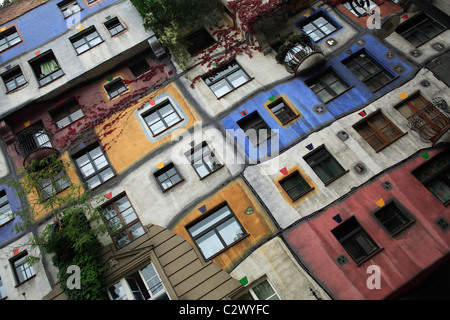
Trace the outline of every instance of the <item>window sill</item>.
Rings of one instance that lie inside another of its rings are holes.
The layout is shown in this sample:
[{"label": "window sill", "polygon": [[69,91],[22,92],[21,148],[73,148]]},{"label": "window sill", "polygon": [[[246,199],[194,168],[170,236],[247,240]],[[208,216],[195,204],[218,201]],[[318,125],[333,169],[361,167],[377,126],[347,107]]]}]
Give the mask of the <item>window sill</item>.
[{"label": "window sill", "polygon": [[322,103],[327,104],[331,102],[337,98],[351,90],[351,89],[355,87],[355,85],[353,85],[349,87],[348,88],[341,92],[337,95],[333,97],[325,102]]},{"label": "window sill", "polygon": [[448,31],[448,29],[443,29],[445,30],[441,30],[440,32],[428,39],[416,46],[415,47],[416,49],[427,43],[433,39],[446,31]]},{"label": "window sill", "polygon": [[350,171],[348,170],[347,170],[343,172],[338,175],[329,181],[325,183],[324,182],[324,186],[326,186],[330,185],[330,184],[338,179]]},{"label": "window sill", "polygon": [[[280,120],[281,125],[284,127],[288,125],[289,125],[300,117],[300,114],[296,114],[294,117],[284,123],[283,124]],[[275,114],[274,116],[276,117]]]},{"label": "window sill", "polygon": [[27,282],[36,277],[36,274],[33,275],[22,282],[15,285],[15,289],[16,288]]},{"label": "window sill", "polygon": [[397,76],[395,77],[389,81],[379,87],[374,90],[371,91],[374,93],[375,93],[391,83],[399,78],[401,76]]},{"label": "window sill", "polygon": [[337,28],[333,31],[321,38],[314,42],[316,43],[317,43],[317,44],[331,35],[335,33],[343,28],[344,27],[340,26],[337,27],[334,24],[330,23],[331,24]]},{"label": "window sill", "polygon": [[406,135],[409,132],[405,132],[401,134],[388,143],[381,147],[377,149],[375,149],[376,154],[377,153],[381,151],[385,148],[392,144],[399,139]]},{"label": "window sill", "polygon": [[180,184],[185,180],[183,179],[181,179],[181,180],[169,187],[165,189],[162,189],[163,194],[164,193],[170,190]]},{"label": "window sill", "polygon": [[222,249],[208,258],[207,259],[205,258],[206,261],[209,261],[213,259],[221,254],[227,250],[231,247],[250,236],[250,234],[246,233],[246,234],[226,247]]},{"label": "window sill", "polygon": [[18,91],[24,87],[29,83],[27,82],[9,91],[6,91],[6,94],[11,94],[17,91]]},{"label": "window sill", "polygon": [[180,123],[182,123],[185,119],[181,118],[183,119],[181,119],[169,127],[158,133],[153,135],[153,138],[157,138],[158,136],[162,135],[171,129],[176,126]]},{"label": "window sill", "polygon": [[0,228],[6,225],[15,219],[15,217],[12,218],[2,224],[0,224]]},{"label": "window sill", "polygon": [[224,167],[224,165],[220,165],[220,166],[207,174],[205,176],[201,177],[200,176],[200,180],[202,180],[206,178],[214,173]]},{"label": "window sill", "polygon": [[105,42],[103,39],[102,41],[98,43],[86,50],[80,53],[77,52],[77,55],[78,57],[82,55],[87,52],[88,52],[94,48],[104,43]]},{"label": "window sill", "polygon": [[379,248],[373,252],[366,257],[361,261],[357,263],[356,262],[357,267],[359,267],[366,262],[385,249],[383,248]]},{"label": "window sill", "polygon": [[[65,75],[63,71],[62,74],[54,78],[50,81],[42,85],[39,85],[39,89],[40,89],[46,86],[60,78],[64,76]],[[39,83],[39,78],[38,81]]]},{"label": "window sill", "polygon": [[59,128],[57,127],[56,126],[56,121],[55,123],[55,127],[56,127],[55,133],[58,132],[59,132],[65,129],[81,120],[87,116],[85,115],[83,115],[83,116],[76,120],[64,126]]},{"label": "window sill", "polygon": [[[291,197],[291,201],[294,202],[296,201],[308,193],[315,189],[316,188],[312,187],[311,188],[301,194],[295,198],[293,200]],[[289,195],[288,196],[289,198]]]},{"label": "window sill", "polygon": [[416,220],[413,220],[409,222],[403,226],[399,229],[392,233],[389,234],[393,237],[395,237],[396,236],[403,231],[409,227],[416,222],[414,221]]},{"label": "window sill", "polygon": [[217,97],[217,100],[219,100],[224,97],[235,91],[241,87],[248,83],[254,79],[254,77],[252,77],[248,79],[249,80],[236,87],[219,97],[215,96]]},{"label": "window sill", "polygon": [[89,190],[93,190],[91,191],[98,189],[102,186],[106,184],[109,181],[117,176],[115,173],[112,177],[107,180],[106,180],[93,188],[89,188],[86,182],[84,182],[85,186],[86,189]]}]

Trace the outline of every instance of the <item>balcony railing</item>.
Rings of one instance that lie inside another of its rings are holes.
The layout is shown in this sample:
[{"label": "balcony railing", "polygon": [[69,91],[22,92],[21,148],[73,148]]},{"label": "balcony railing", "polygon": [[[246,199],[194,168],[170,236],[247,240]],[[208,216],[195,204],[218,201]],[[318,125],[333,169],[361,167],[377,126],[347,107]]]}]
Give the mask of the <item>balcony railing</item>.
[{"label": "balcony railing", "polygon": [[427,103],[412,116],[409,118],[408,127],[419,134],[420,138],[423,142],[430,142],[434,143],[446,132],[450,129],[450,110],[446,101],[441,98],[436,98]]},{"label": "balcony railing", "polygon": [[31,163],[32,159],[38,162],[43,159],[49,155],[57,152],[57,150],[53,148],[50,139],[52,133],[47,129],[43,126],[30,126],[16,134],[17,140],[15,144],[15,148],[17,153],[22,155],[24,159],[24,165]]}]

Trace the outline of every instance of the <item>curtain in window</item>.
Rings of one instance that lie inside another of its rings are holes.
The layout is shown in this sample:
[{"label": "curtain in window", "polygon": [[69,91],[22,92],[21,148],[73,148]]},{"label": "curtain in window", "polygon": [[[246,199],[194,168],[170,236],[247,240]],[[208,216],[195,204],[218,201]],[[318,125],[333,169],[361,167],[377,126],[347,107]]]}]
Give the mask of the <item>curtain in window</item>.
[{"label": "curtain in window", "polygon": [[59,64],[58,66],[57,62],[53,59],[50,60],[45,62],[40,65],[42,75],[46,76],[58,69],[59,69]]}]

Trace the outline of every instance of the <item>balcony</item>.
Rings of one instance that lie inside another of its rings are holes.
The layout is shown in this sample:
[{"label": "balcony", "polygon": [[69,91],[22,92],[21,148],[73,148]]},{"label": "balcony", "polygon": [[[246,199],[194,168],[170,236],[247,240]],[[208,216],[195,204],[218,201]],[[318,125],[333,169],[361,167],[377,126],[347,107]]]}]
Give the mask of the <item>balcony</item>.
[{"label": "balcony", "polygon": [[439,139],[443,137],[446,132],[450,129],[450,109],[446,101],[441,98],[435,98],[416,111],[414,115],[409,118],[408,127],[419,134],[421,141],[426,142],[432,142],[434,146],[437,143]]},{"label": "balcony", "polygon": [[311,38],[304,34],[293,34],[287,38],[278,50],[276,58],[278,62],[284,64],[286,71],[292,74],[304,75],[320,67],[325,64],[325,58],[319,46],[313,44]]},{"label": "balcony", "polygon": [[15,148],[17,153],[22,155],[24,159],[23,164],[25,166],[30,165],[34,160],[36,164],[52,154],[59,153],[56,149],[52,147],[50,140],[52,133],[48,130],[42,125],[32,125],[16,134],[17,138],[15,145]]}]

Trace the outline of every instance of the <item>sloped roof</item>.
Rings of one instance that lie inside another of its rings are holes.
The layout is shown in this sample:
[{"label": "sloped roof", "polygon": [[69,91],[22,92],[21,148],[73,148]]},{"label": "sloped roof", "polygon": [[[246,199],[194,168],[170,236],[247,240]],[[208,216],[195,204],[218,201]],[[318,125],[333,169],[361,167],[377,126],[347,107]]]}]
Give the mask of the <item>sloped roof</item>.
[{"label": "sloped roof", "polygon": [[10,21],[39,6],[47,2],[46,0],[18,0],[0,9],[0,26],[5,24]]}]

